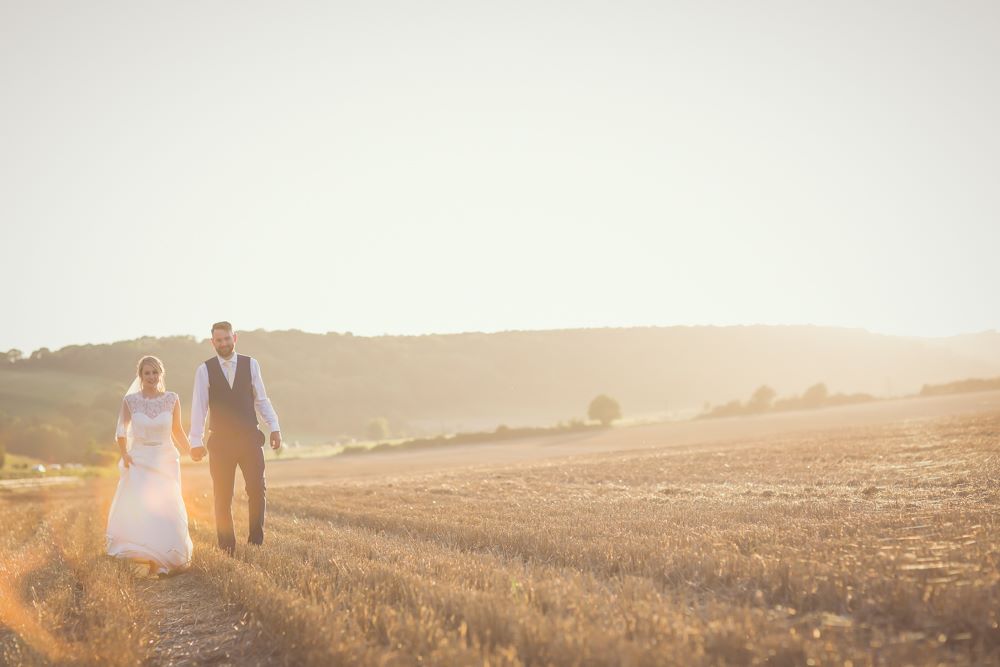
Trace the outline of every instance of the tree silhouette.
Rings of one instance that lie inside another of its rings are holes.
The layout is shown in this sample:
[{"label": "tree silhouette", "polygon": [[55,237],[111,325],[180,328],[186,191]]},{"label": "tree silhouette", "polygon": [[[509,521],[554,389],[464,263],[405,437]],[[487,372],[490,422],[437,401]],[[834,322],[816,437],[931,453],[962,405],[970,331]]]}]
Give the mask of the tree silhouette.
[{"label": "tree silhouette", "polygon": [[753,412],[763,412],[769,410],[772,406],[772,404],[777,395],[774,389],[766,385],[761,385],[754,393],[748,402],[747,408]]},{"label": "tree silhouette", "polygon": [[604,426],[609,426],[614,420],[621,419],[621,409],[619,404],[615,399],[603,394],[594,398],[591,402],[588,409],[588,419],[599,421]]},{"label": "tree silhouette", "polygon": [[369,420],[366,430],[366,434],[370,440],[376,441],[385,439],[389,436],[390,432],[389,426],[387,421],[384,417],[380,417]]},{"label": "tree silhouette", "polygon": [[818,407],[823,405],[826,401],[829,395],[827,387],[824,383],[817,383],[806,390],[802,397],[803,404],[808,407]]}]

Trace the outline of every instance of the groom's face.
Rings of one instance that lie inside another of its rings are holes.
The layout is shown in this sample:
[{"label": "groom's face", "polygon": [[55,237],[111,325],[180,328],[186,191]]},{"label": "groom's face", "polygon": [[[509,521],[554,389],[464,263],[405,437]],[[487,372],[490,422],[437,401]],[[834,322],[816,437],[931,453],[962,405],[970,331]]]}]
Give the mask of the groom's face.
[{"label": "groom's face", "polygon": [[224,358],[229,358],[232,354],[234,350],[237,338],[237,334],[224,329],[217,329],[212,332],[212,343],[218,355]]}]

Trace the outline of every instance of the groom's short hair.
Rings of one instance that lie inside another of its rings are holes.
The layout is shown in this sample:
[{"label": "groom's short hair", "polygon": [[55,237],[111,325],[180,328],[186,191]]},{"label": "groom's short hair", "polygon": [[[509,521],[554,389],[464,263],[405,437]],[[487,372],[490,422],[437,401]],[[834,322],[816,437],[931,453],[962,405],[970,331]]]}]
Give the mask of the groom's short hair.
[{"label": "groom's short hair", "polygon": [[221,321],[213,324],[211,330],[214,335],[214,330],[222,329],[227,331],[232,334],[233,328],[232,324],[227,321]]}]

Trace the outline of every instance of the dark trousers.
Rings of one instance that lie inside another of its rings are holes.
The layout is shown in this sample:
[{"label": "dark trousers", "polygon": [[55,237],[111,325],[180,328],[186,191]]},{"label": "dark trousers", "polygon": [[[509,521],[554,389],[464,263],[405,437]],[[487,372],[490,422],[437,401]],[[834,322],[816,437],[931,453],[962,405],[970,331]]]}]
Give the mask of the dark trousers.
[{"label": "dark trousers", "polygon": [[248,496],[249,518],[249,529],[248,544],[263,544],[263,533],[265,509],[265,476],[264,458],[262,448],[248,444],[240,446],[218,447],[209,450],[209,466],[214,488],[215,514],[219,547],[231,554],[235,551],[235,534],[232,510],[236,467],[239,466],[245,481],[245,489]]}]

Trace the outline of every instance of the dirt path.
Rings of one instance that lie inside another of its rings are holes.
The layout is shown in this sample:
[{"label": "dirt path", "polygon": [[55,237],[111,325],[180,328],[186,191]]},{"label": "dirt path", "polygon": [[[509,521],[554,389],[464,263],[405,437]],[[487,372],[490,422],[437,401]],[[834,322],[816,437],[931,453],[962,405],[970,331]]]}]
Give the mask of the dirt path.
[{"label": "dirt path", "polygon": [[182,667],[212,665],[254,666],[272,664],[273,660],[266,643],[247,615],[237,605],[223,602],[202,573],[195,568],[188,572],[162,579],[151,579],[138,582],[136,588],[152,619],[158,636],[150,651],[151,659],[148,664],[160,667]]}]

